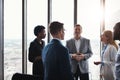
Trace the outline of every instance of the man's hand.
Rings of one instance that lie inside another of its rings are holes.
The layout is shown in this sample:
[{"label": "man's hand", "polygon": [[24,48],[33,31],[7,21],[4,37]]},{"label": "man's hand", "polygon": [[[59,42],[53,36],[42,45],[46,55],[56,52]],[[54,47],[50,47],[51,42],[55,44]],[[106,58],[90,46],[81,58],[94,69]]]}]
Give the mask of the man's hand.
[{"label": "man's hand", "polygon": [[35,59],[35,61],[42,59],[41,56],[37,56]]},{"label": "man's hand", "polygon": [[94,62],[95,65],[98,65],[102,63],[99,61]]},{"label": "man's hand", "polygon": [[72,59],[76,59],[77,55],[76,53],[72,54],[71,55]]},{"label": "man's hand", "polygon": [[83,60],[85,57],[86,56],[82,53],[78,53],[80,54],[77,54],[76,60],[79,61]]}]

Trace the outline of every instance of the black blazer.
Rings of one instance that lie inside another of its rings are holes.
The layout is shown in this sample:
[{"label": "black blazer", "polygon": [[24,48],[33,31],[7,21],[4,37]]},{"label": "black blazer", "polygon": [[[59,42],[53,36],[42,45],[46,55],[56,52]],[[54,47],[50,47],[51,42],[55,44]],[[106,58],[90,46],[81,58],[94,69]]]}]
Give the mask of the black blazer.
[{"label": "black blazer", "polygon": [[37,39],[36,39],[30,43],[29,52],[29,53],[28,57],[29,61],[33,63],[33,75],[38,75],[43,76],[44,72],[42,59],[36,60],[35,58],[39,56],[41,57],[42,51],[45,44],[45,43],[43,40],[41,44],[40,45],[40,41],[39,43]]},{"label": "black blazer", "polygon": [[41,56],[42,50],[45,44],[45,42],[43,40],[41,45],[37,40],[36,38],[35,41],[34,39],[31,43],[30,42],[29,53],[28,57],[30,62],[34,62],[36,57],[39,56]]}]

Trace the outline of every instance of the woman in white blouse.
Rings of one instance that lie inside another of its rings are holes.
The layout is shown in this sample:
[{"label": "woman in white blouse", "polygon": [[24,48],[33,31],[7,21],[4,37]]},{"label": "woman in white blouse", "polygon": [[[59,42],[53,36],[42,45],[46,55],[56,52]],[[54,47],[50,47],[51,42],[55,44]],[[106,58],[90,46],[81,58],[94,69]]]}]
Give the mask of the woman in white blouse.
[{"label": "woman in white blouse", "polygon": [[118,47],[115,42],[114,40],[113,42],[113,39],[112,32],[108,30],[104,31],[104,32],[101,36],[101,42],[103,43],[103,47],[101,55],[101,61],[97,61],[93,63],[96,65],[101,64],[100,71],[100,77],[104,79],[105,80],[115,80],[114,73],[115,59],[115,58],[117,51]]}]

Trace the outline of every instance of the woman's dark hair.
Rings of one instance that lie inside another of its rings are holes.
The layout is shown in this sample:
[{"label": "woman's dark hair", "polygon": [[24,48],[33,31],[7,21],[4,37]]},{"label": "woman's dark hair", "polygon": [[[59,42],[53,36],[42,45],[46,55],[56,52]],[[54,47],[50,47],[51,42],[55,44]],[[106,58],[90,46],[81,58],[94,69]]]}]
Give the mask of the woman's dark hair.
[{"label": "woman's dark hair", "polygon": [[37,36],[39,32],[40,33],[44,28],[45,30],[45,27],[41,25],[37,25],[34,29],[34,35]]}]

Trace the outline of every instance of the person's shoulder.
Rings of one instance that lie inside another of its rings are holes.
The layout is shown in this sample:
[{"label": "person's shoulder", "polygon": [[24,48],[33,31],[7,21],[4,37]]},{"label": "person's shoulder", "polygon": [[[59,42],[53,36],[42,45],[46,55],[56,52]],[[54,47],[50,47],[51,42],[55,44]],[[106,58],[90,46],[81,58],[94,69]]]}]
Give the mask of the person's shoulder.
[{"label": "person's shoulder", "polygon": [[59,50],[63,52],[69,50],[65,47],[66,46],[60,45],[58,49]]},{"label": "person's shoulder", "polygon": [[108,44],[107,46],[109,50],[117,52],[117,48],[113,45],[112,44]]},{"label": "person's shoulder", "polygon": [[115,46],[111,44],[109,44],[106,46],[113,47]]},{"label": "person's shoulder", "polygon": [[107,45],[111,48],[112,48],[116,49],[114,45],[110,44]]},{"label": "person's shoulder", "polygon": [[74,40],[74,38],[73,38],[66,40],[66,42],[70,42]]},{"label": "person's shoulder", "polygon": [[49,44],[45,45],[45,47],[49,47],[51,44],[52,43],[47,43]]},{"label": "person's shoulder", "polygon": [[80,38],[84,40],[90,41],[90,39],[83,37]]},{"label": "person's shoulder", "polygon": [[36,43],[34,39],[33,41],[30,42],[30,45],[34,45]]},{"label": "person's shoulder", "polygon": [[43,50],[45,51],[50,47],[50,43],[48,43],[48,44],[44,46]]},{"label": "person's shoulder", "polygon": [[32,44],[33,44],[37,42],[37,39],[36,38],[34,39],[29,43]]}]

